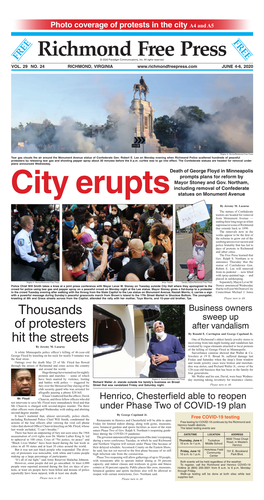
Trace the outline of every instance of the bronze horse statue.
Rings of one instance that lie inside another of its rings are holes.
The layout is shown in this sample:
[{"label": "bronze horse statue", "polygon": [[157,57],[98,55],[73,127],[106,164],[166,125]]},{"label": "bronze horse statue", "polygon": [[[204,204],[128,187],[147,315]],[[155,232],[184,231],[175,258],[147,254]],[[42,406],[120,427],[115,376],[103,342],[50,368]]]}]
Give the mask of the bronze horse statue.
[{"label": "bronze horse statue", "polygon": [[134,84],[133,91],[134,89],[134,99],[137,92],[139,93],[139,99],[141,99],[141,93],[143,93],[145,97],[145,102],[146,100],[147,93],[149,93],[149,89],[147,85],[138,84]]}]

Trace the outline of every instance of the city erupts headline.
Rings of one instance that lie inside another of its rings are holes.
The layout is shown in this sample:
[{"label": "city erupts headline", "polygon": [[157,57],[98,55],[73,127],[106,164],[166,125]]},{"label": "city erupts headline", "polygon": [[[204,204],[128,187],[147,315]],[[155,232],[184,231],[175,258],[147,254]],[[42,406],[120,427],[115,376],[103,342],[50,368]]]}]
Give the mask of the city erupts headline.
[{"label": "city erupts headline", "polygon": [[[137,194],[143,191],[148,194],[156,193],[157,194],[166,194],[169,190],[169,181],[168,177],[161,175],[154,177],[147,170],[142,177],[137,175],[127,176],[116,176],[118,177],[104,175],[91,177],[86,175],[79,176],[76,181],[76,188],[79,193],[83,194],[87,194],[93,191],[96,195],[105,190],[111,194],[125,194],[125,199],[130,200],[131,194]],[[28,170],[24,169],[20,169],[13,174],[12,179],[12,186],[15,192],[19,194],[26,194],[30,192],[37,194],[53,194],[55,189],[54,200],[60,200],[64,192],[70,176],[64,176],[60,182],[58,176],[52,175],[47,171],[41,173],[40,170],[36,170],[34,175]]]}]

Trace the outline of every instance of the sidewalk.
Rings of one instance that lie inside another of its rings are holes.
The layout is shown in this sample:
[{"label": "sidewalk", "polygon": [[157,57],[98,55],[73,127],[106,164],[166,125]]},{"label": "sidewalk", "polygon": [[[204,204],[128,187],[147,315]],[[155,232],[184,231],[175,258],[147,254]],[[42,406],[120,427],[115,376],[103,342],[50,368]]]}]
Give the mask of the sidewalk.
[{"label": "sidewalk", "polygon": [[[177,233],[176,236],[176,281],[187,281],[187,277],[189,273],[186,263],[188,258],[192,258],[192,234],[184,233]],[[212,281],[212,233],[204,233],[207,240],[207,246],[205,252],[205,276],[203,280],[199,280],[196,276],[193,281],[203,282],[204,281]]]}]

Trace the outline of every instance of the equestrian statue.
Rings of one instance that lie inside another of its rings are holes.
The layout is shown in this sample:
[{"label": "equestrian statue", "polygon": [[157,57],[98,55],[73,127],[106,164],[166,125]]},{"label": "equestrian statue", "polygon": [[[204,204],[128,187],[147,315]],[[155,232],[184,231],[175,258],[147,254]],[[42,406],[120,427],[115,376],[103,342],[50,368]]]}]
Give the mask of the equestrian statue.
[{"label": "equestrian statue", "polygon": [[134,84],[133,91],[134,89],[134,99],[137,92],[139,93],[139,99],[141,99],[141,93],[143,93],[145,97],[145,102],[146,100],[147,93],[149,93],[149,89],[144,80],[143,76],[141,76],[139,84]]}]

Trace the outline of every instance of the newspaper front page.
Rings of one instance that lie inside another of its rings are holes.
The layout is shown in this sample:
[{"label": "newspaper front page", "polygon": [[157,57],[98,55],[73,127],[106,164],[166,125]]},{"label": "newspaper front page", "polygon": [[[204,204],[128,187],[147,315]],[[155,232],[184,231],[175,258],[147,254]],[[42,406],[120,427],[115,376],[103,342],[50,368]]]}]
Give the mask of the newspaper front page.
[{"label": "newspaper front page", "polygon": [[138,17],[126,19],[115,18],[114,8],[112,14],[84,18],[22,19],[13,22],[10,47],[11,93],[11,150],[6,152],[10,201],[4,207],[11,212],[11,257],[7,258],[4,304],[11,311],[5,331],[5,374],[9,373],[10,384],[5,402],[10,408],[6,476],[23,499],[35,493],[41,498],[60,493],[65,498],[92,492],[102,498],[114,487],[113,496],[163,493],[193,495],[200,498],[212,492],[215,497],[237,493],[245,499],[260,486],[261,430],[259,423],[261,391],[257,372],[261,349],[259,263],[262,234],[261,207],[258,145],[253,140],[253,76],[255,52],[253,26],[251,21],[232,19]]}]

